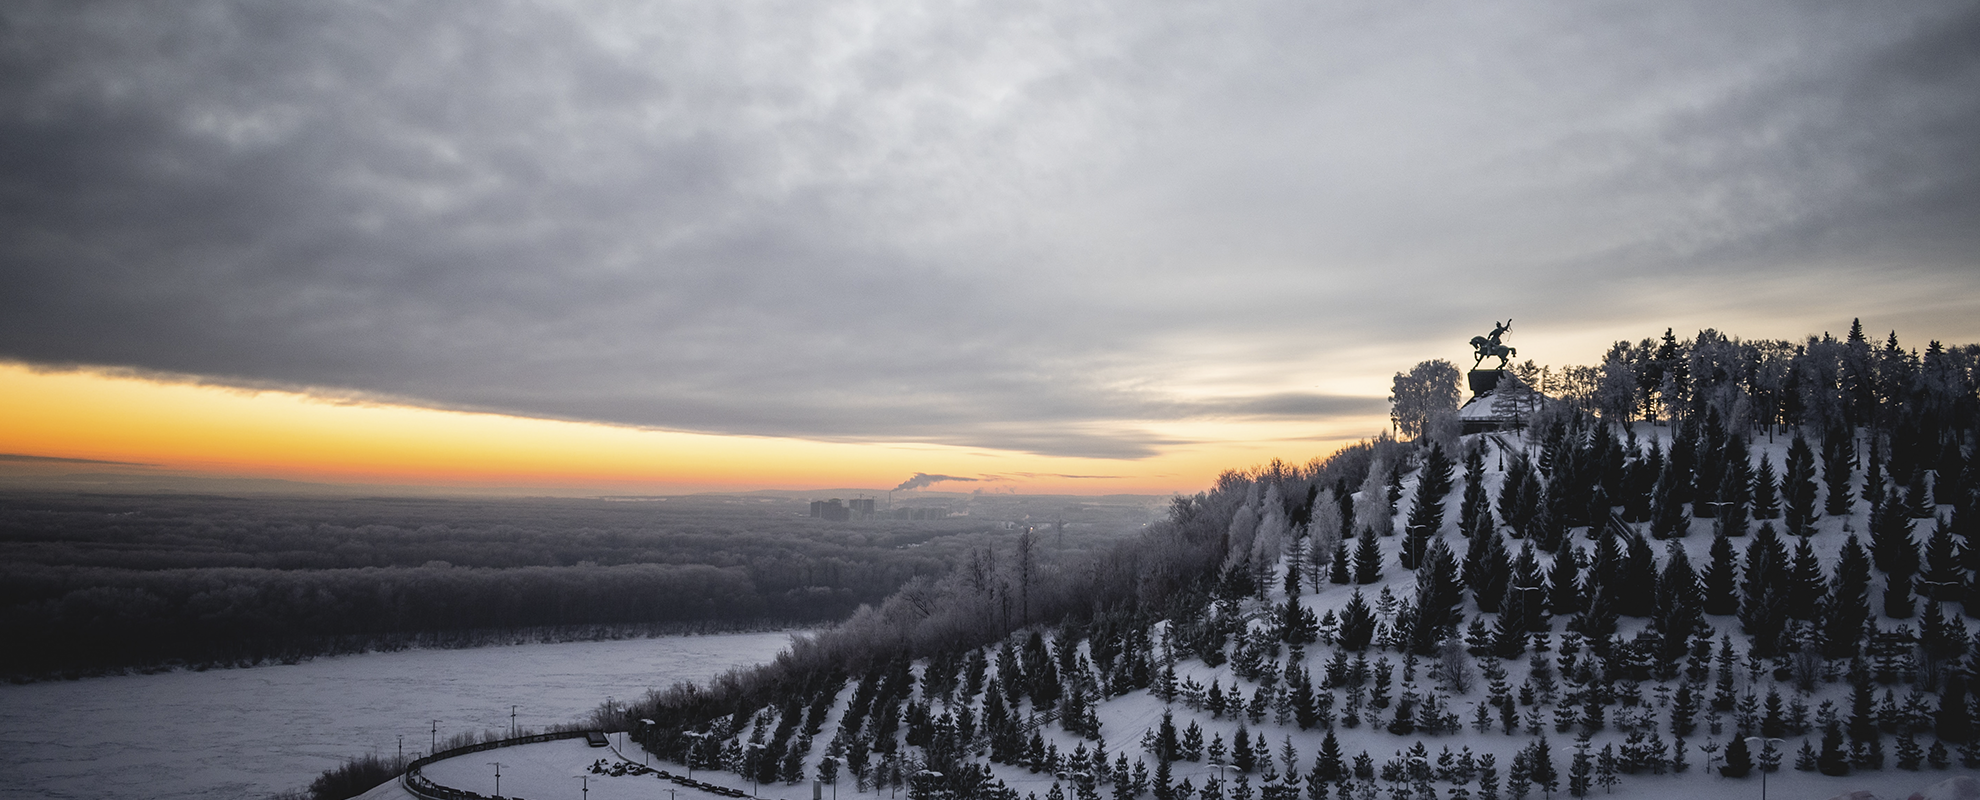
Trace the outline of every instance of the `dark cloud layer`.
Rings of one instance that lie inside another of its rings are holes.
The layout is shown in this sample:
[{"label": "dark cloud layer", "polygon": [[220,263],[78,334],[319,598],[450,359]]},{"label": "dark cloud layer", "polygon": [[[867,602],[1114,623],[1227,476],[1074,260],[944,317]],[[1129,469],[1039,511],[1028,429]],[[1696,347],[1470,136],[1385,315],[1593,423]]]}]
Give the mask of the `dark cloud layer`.
[{"label": "dark cloud layer", "polygon": [[[1380,410],[1382,399],[1314,392],[1337,368],[1327,348],[1464,339],[1491,317],[1638,313],[1618,295],[1688,286],[1703,294],[1728,274],[1806,284],[1807,296],[1980,296],[1980,8],[1961,2],[1873,6],[1700,2],[1644,6],[1308,4],[961,6],[940,11],[885,5],[19,3],[0,8],[0,356],[40,365],[105,367],[467,409],[695,431],[960,444],[1058,454],[1140,458],[1176,441],[1161,425],[1185,419],[1294,419]],[[1881,273],[1866,292],[1833,279]]]}]

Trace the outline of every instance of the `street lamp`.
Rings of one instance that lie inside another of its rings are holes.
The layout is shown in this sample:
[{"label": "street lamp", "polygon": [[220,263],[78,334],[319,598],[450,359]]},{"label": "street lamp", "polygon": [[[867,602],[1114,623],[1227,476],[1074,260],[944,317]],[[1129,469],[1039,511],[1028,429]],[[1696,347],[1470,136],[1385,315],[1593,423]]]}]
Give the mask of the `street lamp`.
[{"label": "street lamp", "polygon": [[437,753],[437,725],[438,719],[432,720],[431,739],[429,754]]},{"label": "street lamp", "polygon": [[688,778],[692,780],[693,769],[698,753],[698,746],[709,735],[704,732],[685,732],[681,735],[694,741],[690,746],[687,764],[688,772]]},{"label": "street lamp", "polygon": [[829,782],[833,790],[833,800],[836,800],[836,786],[838,778],[840,764],[840,760],[837,756],[827,755],[821,759],[821,765],[830,765],[831,780]]},{"label": "street lamp", "polygon": [[[761,770],[761,766],[758,762],[756,758],[749,759],[752,783],[752,796],[756,796],[758,789],[758,776]],[[761,751],[765,750],[767,746],[760,742],[751,742],[747,744],[747,748],[752,751]]]},{"label": "street lamp", "polygon": [[1529,633],[1534,632],[1530,630],[1533,616],[1528,609],[1526,592],[1544,592],[1547,587],[1539,586],[1513,586],[1512,589],[1519,594],[1521,620],[1522,626],[1527,628]]},{"label": "street lamp", "polygon": [[572,777],[579,777],[583,781],[582,788],[582,796],[584,800],[588,800],[588,775],[584,775],[570,776]]},{"label": "street lamp", "polygon": [[[1765,749],[1771,750],[1774,744],[1785,744],[1784,740],[1780,738],[1755,736],[1749,736],[1744,739],[1750,746],[1754,741],[1762,742]],[[1767,776],[1770,771],[1763,762],[1759,767],[1762,774],[1762,800],[1766,800],[1767,794]]]},{"label": "street lamp", "polygon": [[520,707],[516,705],[512,705],[512,711],[511,715],[512,721],[511,739],[517,737],[517,709]]},{"label": "street lamp", "polygon": [[487,762],[495,767],[495,797],[499,798],[501,796],[500,789],[501,769],[504,765],[499,762]]},{"label": "street lamp", "polygon": [[[647,745],[647,740],[642,740],[642,766],[649,766],[648,759],[650,751]],[[639,720],[640,724],[649,728],[655,724],[653,720],[645,718]]]}]

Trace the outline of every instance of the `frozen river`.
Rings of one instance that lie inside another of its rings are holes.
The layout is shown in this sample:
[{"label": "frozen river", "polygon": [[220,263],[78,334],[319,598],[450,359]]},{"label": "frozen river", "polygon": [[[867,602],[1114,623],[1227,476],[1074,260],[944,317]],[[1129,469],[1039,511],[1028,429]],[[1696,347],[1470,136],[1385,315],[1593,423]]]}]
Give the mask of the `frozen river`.
[{"label": "frozen river", "polygon": [[464,730],[508,730],[512,704],[520,727],[543,727],[584,716],[610,696],[626,700],[680,680],[701,681],[733,666],[765,663],[788,644],[790,633],[752,633],[371,654],[320,659],[298,665],[113,677],[0,687],[0,797],[69,798],[103,800],[255,799],[304,786],[320,772],[358,754],[394,755],[403,734],[406,754],[427,750],[433,720],[438,720],[441,739]]}]

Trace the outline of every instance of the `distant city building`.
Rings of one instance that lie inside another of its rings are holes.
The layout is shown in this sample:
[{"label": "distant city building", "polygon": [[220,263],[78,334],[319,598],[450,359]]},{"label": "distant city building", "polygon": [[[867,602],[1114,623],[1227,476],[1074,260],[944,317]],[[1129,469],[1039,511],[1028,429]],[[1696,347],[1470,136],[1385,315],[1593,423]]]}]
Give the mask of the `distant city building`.
[{"label": "distant city building", "polygon": [[812,501],[810,505],[810,516],[833,521],[845,521],[850,519],[852,509],[845,505],[841,499],[834,498],[823,501]]},{"label": "distant city building", "polygon": [[873,517],[876,512],[876,500],[872,498],[858,498],[850,501],[850,509],[851,513],[863,519]]}]

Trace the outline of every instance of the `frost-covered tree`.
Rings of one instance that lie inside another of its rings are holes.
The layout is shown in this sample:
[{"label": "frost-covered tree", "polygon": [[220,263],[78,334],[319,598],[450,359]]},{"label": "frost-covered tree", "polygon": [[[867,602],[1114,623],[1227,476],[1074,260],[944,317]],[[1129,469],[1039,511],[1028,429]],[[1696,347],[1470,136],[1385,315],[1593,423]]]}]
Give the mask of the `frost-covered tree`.
[{"label": "frost-covered tree", "polygon": [[1440,413],[1455,413],[1461,398],[1460,376],[1457,368],[1448,361],[1439,359],[1419,363],[1407,373],[1396,373],[1392,383],[1392,421],[1402,436],[1413,439],[1423,435],[1429,428],[1432,417]]}]

